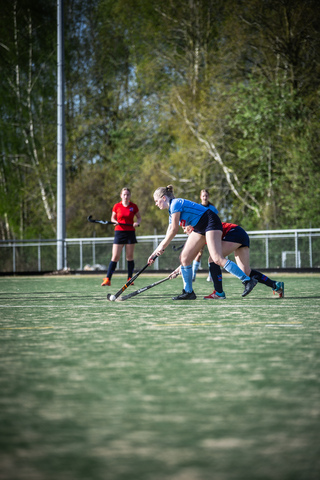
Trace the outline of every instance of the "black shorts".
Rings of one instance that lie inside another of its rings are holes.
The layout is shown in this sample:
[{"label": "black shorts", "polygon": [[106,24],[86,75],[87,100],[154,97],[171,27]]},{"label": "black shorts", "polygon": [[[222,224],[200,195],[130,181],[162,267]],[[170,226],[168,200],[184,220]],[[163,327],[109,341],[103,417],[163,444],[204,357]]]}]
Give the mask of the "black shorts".
[{"label": "black shorts", "polygon": [[136,234],[135,236],[135,231],[115,231],[115,234],[113,244],[133,244],[137,243]]},{"label": "black shorts", "polygon": [[249,237],[247,233],[242,227],[238,226],[229,231],[226,235],[226,236],[221,239],[224,241],[236,243],[240,243],[242,245],[238,248],[246,247],[250,247],[250,241]]},{"label": "black shorts", "polygon": [[208,231],[214,230],[218,230],[223,231],[223,229],[221,221],[218,215],[211,210],[209,208],[200,218],[200,219],[194,228],[194,232],[203,235]]}]

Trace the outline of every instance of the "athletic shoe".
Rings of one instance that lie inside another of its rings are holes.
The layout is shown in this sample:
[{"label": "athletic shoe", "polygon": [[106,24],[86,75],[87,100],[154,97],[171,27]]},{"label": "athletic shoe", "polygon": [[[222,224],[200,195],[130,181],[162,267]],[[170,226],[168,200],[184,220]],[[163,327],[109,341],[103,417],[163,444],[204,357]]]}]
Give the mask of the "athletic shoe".
[{"label": "athletic shoe", "polygon": [[102,284],[101,282],[101,286],[111,286],[111,280],[107,277],[105,279],[104,277]]},{"label": "athletic shoe", "polygon": [[256,285],[257,285],[258,281],[255,277],[253,277],[248,281],[243,282],[245,288],[242,294],[242,297],[244,297],[248,295]]},{"label": "athletic shoe", "polygon": [[274,294],[278,293],[280,298],[284,298],[284,282],[276,282],[276,287],[273,291],[273,295]]},{"label": "athletic shoe", "polygon": [[210,273],[207,278],[207,282],[212,282],[212,279]]},{"label": "athletic shoe", "polygon": [[181,294],[177,296],[172,298],[174,300],[195,300],[196,298],[196,293],[195,295],[194,291],[190,292],[185,292],[185,290],[183,289]]},{"label": "athletic shoe", "polygon": [[212,294],[202,297],[205,299],[217,299],[221,300],[226,299],[226,296],[224,292],[220,293],[216,292],[216,290],[214,290]]},{"label": "athletic shoe", "polygon": [[[129,277],[127,281],[128,283],[129,279],[130,281],[132,277]],[[133,283],[129,284],[133,286],[134,284],[134,282],[131,282]]]}]

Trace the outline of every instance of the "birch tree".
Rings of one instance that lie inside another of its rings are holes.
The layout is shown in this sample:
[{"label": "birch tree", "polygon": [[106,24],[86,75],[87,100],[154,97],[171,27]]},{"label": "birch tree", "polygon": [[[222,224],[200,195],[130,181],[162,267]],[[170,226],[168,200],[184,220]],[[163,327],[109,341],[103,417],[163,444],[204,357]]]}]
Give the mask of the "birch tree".
[{"label": "birch tree", "polygon": [[[6,9],[1,25],[3,75],[1,85],[3,100],[1,120],[3,126],[1,134],[2,157],[2,195],[5,201],[1,205],[0,217],[5,218],[7,235],[23,238],[34,231],[35,225],[39,222],[50,227],[47,233],[55,231],[55,179],[52,168],[55,164],[55,149],[54,144],[55,136],[54,53],[55,24],[52,23],[54,10],[47,2],[23,2],[14,0]],[[14,196],[14,212],[10,205]],[[54,31],[46,30],[48,25],[53,27]],[[45,228],[40,228],[40,232],[45,235]],[[35,221],[34,212],[37,212]]]}]

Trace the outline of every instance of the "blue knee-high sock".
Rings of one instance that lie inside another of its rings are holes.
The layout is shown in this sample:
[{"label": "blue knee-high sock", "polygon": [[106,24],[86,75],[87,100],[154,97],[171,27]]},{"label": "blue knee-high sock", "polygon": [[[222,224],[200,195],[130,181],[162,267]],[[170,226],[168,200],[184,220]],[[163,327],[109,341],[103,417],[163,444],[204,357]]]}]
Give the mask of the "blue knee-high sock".
[{"label": "blue knee-high sock", "polygon": [[193,291],[192,284],[192,265],[187,265],[189,266],[181,266],[181,274],[183,279],[184,285],[184,289],[187,293],[191,293]]},{"label": "blue knee-high sock", "polygon": [[194,279],[196,278],[196,274],[200,266],[200,262],[195,260],[194,259],[192,266],[192,278]]},{"label": "blue knee-high sock", "polygon": [[111,261],[110,261],[107,273],[107,276],[110,280],[112,276],[115,270],[116,270],[117,262]]},{"label": "blue knee-high sock", "polygon": [[223,267],[226,271],[240,279],[243,282],[249,281],[250,279],[250,277],[245,274],[235,263],[230,260],[228,260],[224,267]]}]

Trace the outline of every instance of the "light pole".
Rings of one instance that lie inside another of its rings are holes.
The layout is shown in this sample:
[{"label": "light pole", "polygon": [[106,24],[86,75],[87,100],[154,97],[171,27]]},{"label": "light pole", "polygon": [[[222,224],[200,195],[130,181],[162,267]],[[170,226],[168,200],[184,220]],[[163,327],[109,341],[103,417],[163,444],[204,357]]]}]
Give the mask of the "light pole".
[{"label": "light pole", "polygon": [[63,0],[57,0],[57,270],[61,270],[66,266],[65,263],[64,246],[66,231],[65,206],[65,129],[64,106],[64,48],[63,19]]}]

